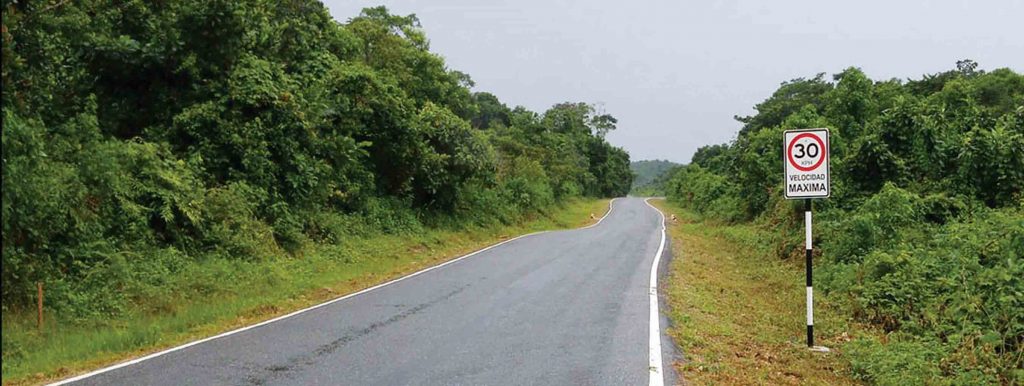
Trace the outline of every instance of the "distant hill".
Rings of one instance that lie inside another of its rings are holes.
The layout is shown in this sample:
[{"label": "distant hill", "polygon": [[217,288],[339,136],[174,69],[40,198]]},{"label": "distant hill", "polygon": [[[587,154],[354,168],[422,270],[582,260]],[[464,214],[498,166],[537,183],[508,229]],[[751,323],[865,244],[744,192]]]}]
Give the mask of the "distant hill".
[{"label": "distant hill", "polygon": [[631,193],[639,195],[658,195],[663,194],[661,189],[660,182],[664,180],[663,175],[670,170],[681,165],[667,160],[642,160],[630,162],[630,168],[635,176],[632,187]]}]

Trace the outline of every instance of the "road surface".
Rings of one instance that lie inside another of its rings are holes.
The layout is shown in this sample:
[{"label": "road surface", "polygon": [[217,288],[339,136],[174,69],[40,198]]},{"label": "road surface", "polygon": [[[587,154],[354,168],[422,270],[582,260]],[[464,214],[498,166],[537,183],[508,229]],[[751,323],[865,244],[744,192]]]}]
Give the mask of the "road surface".
[{"label": "road surface", "polygon": [[650,283],[653,262],[662,239],[662,216],[640,198],[615,199],[609,213],[596,227],[543,233],[513,240],[438,268],[308,311],[75,380],[74,385],[449,385],[642,385],[658,383],[652,373],[654,339],[665,339],[651,322]]}]

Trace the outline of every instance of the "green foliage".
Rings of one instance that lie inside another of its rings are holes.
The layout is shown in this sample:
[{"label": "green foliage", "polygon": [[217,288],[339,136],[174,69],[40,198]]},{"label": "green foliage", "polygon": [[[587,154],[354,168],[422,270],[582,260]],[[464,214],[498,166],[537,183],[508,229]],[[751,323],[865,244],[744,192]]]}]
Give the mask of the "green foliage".
[{"label": "green foliage", "polygon": [[[960,168],[959,167],[960,186],[963,193],[976,196],[990,206],[997,206],[1003,203],[1010,203],[1021,198],[1021,193],[1024,189],[1024,130],[1021,130],[1021,123],[1008,123],[1014,121],[1020,122],[1020,117],[1005,116],[991,131],[974,126],[962,139],[963,143],[959,154]],[[1009,127],[1016,124],[1016,129]]]},{"label": "green foliage", "polygon": [[923,218],[922,204],[916,195],[899,188],[889,183],[879,192],[860,205],[855,211],[844,213],[842,219],[825,223],[834,226],[825,228],[830,233],[829,242],[825,247],[829,250],[830,258],[844,262],[860,262],[863,257],[872,250],[901,241],[902,230],[921,222]]},{"label": "green foliage", "polygon": [[822,254],[819,282],[830,298],[844,300],[844,306],[856,319],[879,327],[891,341],[866,338],[850,344],[854,374],[866,381],[883,384],[965,384],[1022,382],[1024,338],[1024,205],[1024,77],[1008,69],[980,72],[973,61],[960,61],[957,69],[918,80],[873,82],[858,69],[850,67],[826,83],[822,76],[786,83],[766,101],[757,105],[758,115],[738,119],[746,125],[733,143],[700,148],[690,164],[675,171],[667,184],[669,199],[706,215],[728,221],[755,220],[776,232],[779,257],[795,256],[803,241],[799,206],[782,199],[781,131],[788,129],[826,127],[831,129],[832,198],[816,201],[816,238]]},{"label": "green foliage", "polygon": [[[944,351],[941,363],[941,374],[957,377],[969,376],[973,377],[1014,379],[1011,371],[1020,365],[1021,338],[1024,334],[1024,316],[1019,311],[1024,305],[1020,290],[1024,284],[1024,217],[1021,212],[983,210],[967,221],[914,229],[909,223],[902,226],[911,230],[890,229],[889,241],[875,245],[857,264],[843,261],[825,266],[823,286],[827,291],[845,293],[851,296],[853,315],[878,325],[898,339],[908,342],[925,341],[918,344],[929,344]],[[865,369],[864,377],[886,377],[887,373]],[[860,208],[858,212],[879,214],[893,206],[874,209]],[[834,250],[827,243],[823,248],[830,253]],[[829,261],[844,259],[828,256]]]},{"label": "green foliage", "polygon": [[495,160],[493,150],[487,143],[482,133],[471,128],[466,121],[456,116],[448,110],[428,102],[416,117],[422,126],[419,130],[422,134],[426,146],[419,150],[421,160],[416,163],[420,166],[413,176],[413,192],[416,204],[431,209],[452,210],[456,206],[460,191],[465,188],[465,184],[475,181],[494,183]]},{"label": "green foliage", "polygon": [[493,94],[485,92],[478,92],[473,94],[473,99],[475,104],[478,108],[478,113],[473,118],[471,123],[474,128],[481,129],[486,129],[498,125],[506,127],[511,125],[511,110],[505,105]]},{"label": "green foliage", "polygon": [[701,147],[693,154],[691,162],[704,168],[717,172],[725,171],[729,164],[729,160],[727,158],[729,146],[725,144],[717,144],[715,145],[706,145]]},{"label": "green foliage", "polygon": [[504,177],[506,184],[502,192],[502,201],[512,204],[517,209],[522,211],[539,209],[551,204],[554,200],[555,196],[550,184],[548,177],[542,166],[538,161],[524,157],[517,157],[507,168],[507,173]]},{"label": "green foliage", "polygon": [[702,213],[709,213],[714,212],[714,216],[729,221],[736,221],[744,218],[741,202],[737,199],[734,184],[729,183],[725,177],[711,172],[696,164],[679,167],[676,171],[674,177],[669,183],[667,190],[672,193],[669,198],[674,202]]},{"label": "green foliage", "polygon": [[789,115],[809,104],[821,108],[824,104],[823,95],[832,89],[831,85],[824,80],[824,73],[819,73],[814,78],[808,79],[800,78],[785,82],[781,86],[770,98],[754,107],[759,112],[753,116],[735,118],[745,125],[741,131],[744,135],[781,124]]},{"label": "green foliage", "polygon": [[635,175],[631,189],[631,193],[636,195],[657,196],[664,196],[664,185],[670,175],[672,169],[681,165],[665,160],[642,160],[630,162],[630,170]]},{"label": "green foliage", "polygon": [[[946,353],[934,344],[911,341],[900,341],[884,344],[874,339],[866,339],[852,342],[849,346],[851,361],[851,366],[856,378],[873,384],[893,386],[912,384],[954,384],[949,380],[943,381],[938,363]],[[986,382],[970,382],[976,384]]]},{"label": "green foliage", "polygon": [[[604,135],[615,128],[615,118],[586,103],[562,103],[539,115],[520,107],[511,110],[492,94],[471,92],[470,76],[448,68],[442,57],[432,52],[417,17],[392,15],[385,7],[370,8],[343,24],[335,22],[321,3],[314,1],[216,1],[201,2],[89,1],[52,3],[3,2],[3,251],[2,304],[6,317],[31,305],[36,281],[48,285],[47,306],[69,321],[81,323],[153,310],[146,303],[189,282],[168,283],[168,276],[183,269],[193,275],[215,275],[188,267],[230,267],[303,257],[309,250],[367,235],[421,233],[425,227],[509,223],[578,196],[607,197],[627,194],[631,181],[628,153],[605,142]],[[183,292],[212,295],[201,289]]]}]

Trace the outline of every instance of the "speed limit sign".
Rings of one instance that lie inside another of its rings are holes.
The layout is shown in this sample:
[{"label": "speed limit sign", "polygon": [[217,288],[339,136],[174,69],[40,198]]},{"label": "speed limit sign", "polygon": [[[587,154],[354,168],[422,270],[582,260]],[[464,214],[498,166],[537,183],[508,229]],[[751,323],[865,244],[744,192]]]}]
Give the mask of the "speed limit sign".
[{"label": "speed limit sign", "polygon": [[829,172],[829,158],[830,154],[828,130],[824,129],[784,131],[783,143],[783,160],[785,172],[785,198],[790,199],[805,199],[805,238],[806,284],[807,345],[811,350],[828,352],[827,348],[814,346],[813,319],[813,294],[812,279],[813,275],[812,216],[812,198],[826,198],[830,195]]},{"label": "speed limit sign", "polygon": [[827,129],[813,129],[809,130],[797,130],[784,132],[784,145],[783,152],[785,168],[785,198],[790,199],[825,198],[830,195],[829,173],[829,141]]}]

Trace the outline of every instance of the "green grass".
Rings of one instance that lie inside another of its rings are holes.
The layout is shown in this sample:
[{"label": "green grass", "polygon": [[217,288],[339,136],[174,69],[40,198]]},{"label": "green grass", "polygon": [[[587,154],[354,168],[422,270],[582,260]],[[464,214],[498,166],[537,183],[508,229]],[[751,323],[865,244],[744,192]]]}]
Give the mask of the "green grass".
[{"label": "green grass", "polygon": [[237,261],[213,258],[189,266],[167,280],[176,281],[170,288],[191,288],[186,298],[179,294],[149,295],[150,301],[158,303],[147,308],[158,311],[107,320],[62,321],[59,316],[50,315],[42,330],[36,329],[34,313],[5,311],[3,323],[3,384],[31,384],[52,381],[91,369],[267,319],[374,285],[450,259],[510,237],[536,231],[578,227],[593,222],[591,214],[598,217],[608,209],[608,200],[577,200],[514,225],[471,228],[458,230],[430,229],[415,234],[389,235],[353,239],[334,245],[313,245],[298,257],[274,259],[267,261]]},{"label": "green grass", "polygon": [[804,270],[801,262],[772,259],[769,231],[752,224],[726,225],[709,221],[664,200],[652,200],[667,216],[676,215],[679,220],[668,225],[674,257],[663,285],[668,301],[668,315],[673,324],[667,332],[681,348],[685,359],[673,365],[684,380],[693,384],[809,384],[832,385],[854,384],[841,348],[853,332],[849,323],[835,315],[826,298],[817,293],[815,300],[816,344],[832,347],[834,351],[828,354],[812,353],[806,347]]}]

